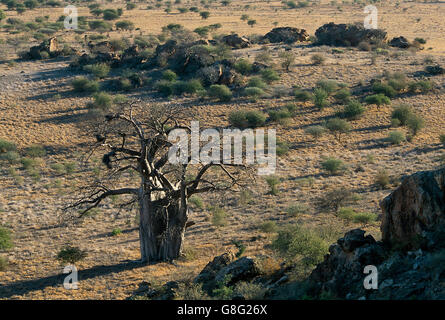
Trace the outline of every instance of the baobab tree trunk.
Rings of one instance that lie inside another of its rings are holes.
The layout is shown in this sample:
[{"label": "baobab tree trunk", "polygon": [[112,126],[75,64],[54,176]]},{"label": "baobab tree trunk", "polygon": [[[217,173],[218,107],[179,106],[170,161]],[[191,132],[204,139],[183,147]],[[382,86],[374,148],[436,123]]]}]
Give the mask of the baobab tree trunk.
[{"label": "baobab tree trunk", "polygon": [[151,199],[150,195],[145,195],[140,198],[140,227],[139,225],[141,258],[142,262],[148,263],[160,261],[170,261],[178,258],[182,251],[184,236],[187,220],[187,200],[183,198],[169,200],[168,204],[165,204],[165,201]]}]

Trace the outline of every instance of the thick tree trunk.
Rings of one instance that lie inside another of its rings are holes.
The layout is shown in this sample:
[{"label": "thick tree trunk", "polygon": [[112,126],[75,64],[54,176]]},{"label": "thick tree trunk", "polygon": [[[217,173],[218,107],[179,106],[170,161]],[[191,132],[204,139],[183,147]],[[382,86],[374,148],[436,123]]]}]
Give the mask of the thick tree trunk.
[{"label": "thick tree trunk", "polygon": [[153,200],[147,195],[141,197],[140,202],[140,224],[139,228],[140,234],[140,242],[141,258],[143,262],[148,263],[160,261],[170,261],[178,258],[181,254],[187,218],[187,201],[183,199],[172,200],[168,206],[161,206],[159,201]]}]

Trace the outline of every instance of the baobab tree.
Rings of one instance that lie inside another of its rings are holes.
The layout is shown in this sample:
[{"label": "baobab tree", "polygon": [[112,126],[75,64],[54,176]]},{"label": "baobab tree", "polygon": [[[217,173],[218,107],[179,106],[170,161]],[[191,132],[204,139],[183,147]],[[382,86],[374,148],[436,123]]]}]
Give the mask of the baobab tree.
[{"label": "baobab tree", "polygon": [[[108,170],[106,176],[88,187],[80,199],[68,207],[80,209],[80,216],[84,215],[94,208],[99,206],[106,198],[114,196],[127,196],[130,200],[124,204],[136,204],[140,215],[139,228],[141,258],[142,262],[170,261],[179,257],[182,250],[185,230],[188,225],[188,199],[193,195],[212,191],[223,192],[234,188],[247,179],[241,177],[249,171],[243,166],[212,162],[205,164],[170,164],[169,159],[169,148],[173,145],[168,139],[169,133],[175,129],[191,130],[184,121],[185,117],[178,107],[143,106],[132,103],[116,112],[106,115],[102,124],[96,126],[95,135],[97,141],[93,144],[91,154],[102,151],[102,161]],[[139,178],[136,183],[134,179],[125,178],[125,173],[131,171],[136,172]],[[128,180],[131,185],[123,185]]]}]

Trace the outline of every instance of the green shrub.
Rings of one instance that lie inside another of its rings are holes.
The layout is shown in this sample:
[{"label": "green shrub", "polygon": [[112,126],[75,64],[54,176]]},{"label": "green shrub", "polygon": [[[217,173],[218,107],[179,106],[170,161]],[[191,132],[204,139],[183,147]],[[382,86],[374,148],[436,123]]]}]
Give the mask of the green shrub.
[{"label": "green shrub", "polygon": [[174,90],[177,95],[180,95],[185,93],[190,94],[195,94],[204,91],[204,89],[200,81],[196,79],[190,79],[192,80],[184,81],[179,81],[174,83]]},{"label": "green shrub", "polygon": [[250,75],[248,74],[252,73],[253,67],[252,63],[249,61],[245,59],[241,59],[237,61],[234,66],[235,70],[241,74],[246,75]]},{"label": "green shrub", "polygon": [[13,246],[13,244],[11,236],[11,232],[7,229],[3,227],[0,227],[0,249],[1,251],[11,249]]},{"label": "green shrub", "polygon": [[15,144],[6,140],[2,139],[0,139],[0,153],[5,153],[11,151],[16,151],[16,149],[17,149]]},{"label": "green shrub", "polygon": [[290,260],[296,260],[300,258],[304,266],[309,268],[314,266],[322,261],[324,256],[328,251],[329,244],[324,240],[313,230],[297,226],[292,226],[279,230],[277,238],[272,243],[272,248]]},{"label": "green shrub", "polygon": [[34,144],[25,149],[25,155],[32,158],[42,157],[46,155],[46,151],[43,146],[35,144]]},{"label": "green shrub", "polygon": [[2,272],[6,270],[8,266],[8,262],[7,258],[6,258],[2,256],[0,256],[0,272]]},{"label": "green shrub", "polygon": [[304,102],[312,100],[313,98],[312,94],[310,92],[304,91],[300,89],[296,89],[294,92],[295,100],[299,101],[300,102]]},{"label": "green shrub", "polygon": [[265,222],[260,225],[260,229],[262,232],[269,233],[273,233],[277,232],[278,227],[277,226],[275,222],[271,221],[266,221],[268,222]]},{"label": "green shrub", "polygon": [[313,95],[314,97],[314,103],[315,107],[319,108],[320,110],[323,109],[329,105],[329,104],[328,100],[327,102],[328,94],[324,89],[320,88],[315,88],[314,91]]},{"label": "green shrub", "polygon": [[413,116],[414,113],[412,107],[408,105],[403,104],[394,108],[394,109],[390,118],[399,120],[400,125],[406,125],[409,118]]},{"label": "green shrub", "polygon": [[266,120],[266,116],[262,113],[257,111],[250,111],[241,110],[237,111],[234,111],[229,114],[229,123],[233,126],[239,128],[254,128],[258,127],[263,126]]},{"label": "green shrub", "polygon": [[100,32],[104,32],[111,31],[112,27],[113,26],[109,23],[105,21],[99,20],[95,20],[91,21],[88,21],[88,27],[89,25],[90,29],[95,30]]},{"label": "green shrub", "polygon": [[361,103],[355,100],[351,100],[344,108],[345,109],[341,112],[340,112],[339,116],[349,119],[356,119],[360,117],[365,111],[365,107],[363,107]]},{"label": "green shrub", "polygon": [[82,77],[78,77],[72,81],[72,85],[74,89],[75,92],[87,92],[91,93],[99,91],[99,83],[95,81],[91,80],[86,79],[88,78]]},{"label": "green shrub", "polygon": [[406,141],[406,137],[404,133],[400,131],[393,131],[389,133],[388,137],[388,141],[392,144],[400,144],[405,141]]},{"label": "green shrub", "polygon": [[443,144],[445,147],[445,134],[440,134],[439,139],[442,145]]},{"label": "green shrub", "polygon": [[345,170],[346,167],[343,161],[339,159],[333,158],[327,158],[321,162],[321,165],[324,170],[331,174],[337,174]]},{"label": "green shrub", "polygon": [[211,85],[208,91],[209,96],[217,99],[221,102],[227,102],[231,100],[232,98],[232,93],[229,88],[225,85]]},{"label": "green shrub", "polygon": [[212,207],[211,209],[212,213],[212,217],[211,221],[214,226],[217,227],[221,227],[227,225],[227,215],[223,208],[217,207]]},{"label": "green shrub", "polygon": [[409,92],[414,93],[426,93],[432,90],[433,88],[433,82],[428,80],[421,80],[417,81],[414,81],[409,84]]},{"label": "green shrub", "polygon": [[250,79],[247,86],[250,87],[254,87],[262,89],[266,89],[267,88],[267,84],[263,81],[261,77],[258,77],[257,76],[250,78]]},{"label": "green shrub", "polygon": [[113,101],[112,97],[108,94],[104,92],[99,92],[93,96],[94,100],[92,107],[100,109],[104,111],[106,111],[110,109],[112,105]]},{"label": "green shrub", "polygon": [[281,108],[283,109],[273,110],[269,111],[269,117],[271,121],[279,121],[285,119],[287,119],[291,117],[291,114],[287,108]]},{"label": "green shrub", "polygon": [[156,90],[163,96],[165,97],[169,97],[174,94],[174,83],[170,82],[172,81],[163,80],[159,80],[155,85]]},{"label": "green shrub", "polygon": [[343,103],[344,104],[349,102],[351,94],[350,90],[346,88],[343,88],[336,92],[334,95],[335,100],[339,103]]},{"label": "green shrub", "polygon": [[381,94],[376,94],[368,96],[365,98],[365,102],[368,104],[375,104],[378,106],[380,106],[384,104],[390,104],[391,100],[386,95],[379,93]]},{"label": "green shrub", "polygon": [[378,172],[375,178],[375,183],[378,187],[385,190],[390,183],[390,178],[385,170],[382,170]]},{"label": "green shrub", "polygon": [[99,63],[97,64],[84,66],[84,70],[91,73],[96,77],[99,78],[103,78],[107,76],[109,74],[110,70],[110,66],[104,63]]},{"label": "green shrub", "polygon": [[391,86],[387,84],[377,82],[372,85],[372,89],[374,93],[378,94],[382,94],[390,98],[394,97],[397,93],[397,91]]},{"label": "green shrub", "polygon": [[0,154],[0,160],[4,160],[9,162],[10,164],[14,164],[18,163],[19,159],[20,159],[20,155],[18,152],[14,151],[7,151],[9,152],[1,153]]},{"label": "green shrub", "polygon": [[120,17],[116,10],[112,9],[105,9],[103,12],[103,18],[106,20],[114,20]]},{"label": "green shrub", "polygon": [[338,82],[334,80],[327,79],[325,80],[321,80],[316,83],[316,87],[319,88],[323,89],[328,95],[330,95],[336,91],[339,90],[340,86]]},{"label": "green shrub", "polygon": [[286,213],[291,216],[295,217],[301,214],[306,213],[307,213],[309,209],[306,205],[298,204],[299,203],[290,206],[286,209]]},{"label": "green shrub", "polygon": [[423,118],[421,116],[417,115],[413,114],[415,115],[410,116],[407,121],[407,126],[410,130],[413,136],[417,135],[420,130],[424,128],[425,124],[425,122]]},{"label": "green shrub", "polygon": [[172,82],[176,80],[177,78],[177,77],[176,73],[171,70],[165,70],[162,75],[162,79],[167,81]]},{"label": "green shrub", "polygon": [[326,132],[326,128],[325,127],[316,125],[317,126],[312,126],[307,128],[305,131],[305,133],[310,135],[315,139],[313,140],[317,140]]},{"label": "green shrub", "polygon": [[342,135],[350,131],[351,130],[351,126],[350,125],[347,121],[337,118],[332,118],[326,123],[326,127],[340,143]]},{"label": "green shrub", "polygon": [[351,208],[340,208],[338,215],[340,218],[351,221],[355,223],[368,223],[372,222],[376,220],[376,215],[372,213],[362,212],[356,212]]},{"label": "green shrub", "polygon": [[275,81],[279,80],[279,76],[275,70],[268,68],[270,69],[265,69],[261,71],[261,76],[263,80],[270,84],[271,83]]},{"label": "green shrub", "polygon": [[324,64],[325,60],[326,60],[324,56],[320,54],[315,54],[311,56],[311,60],[314,66],[315,65],[320,65]]},{"label": "green shrub", "polygon": [[199,196],[193,195],[188,199],[189,203],[193,204],[196,208],[202,209],[204,206],[203,200]]},{"label": "green shrub", "polygon": [[276,153],[278,156],[282,156],[288,153],[289,151],[289,144],[287,142],[283,141],[277,139],[276,144]]},{"label": "green shrub", "polygon": [[122,234],[122,230],[120,228],[116,228],[112,230],[111,235],[113,236],[117,236]]},{"label": "green shrub", "polygon": [[279,191],[278,188],[277,188],[280,183],[280,179],[278,177],[274,176],[269,176],[265,178],[265,180],[269,187],[270,188],[269,193],[273,195],[278,195]]},{"label": "green shrub", "polygon": [[245,87],[244,93],[246,96],[254,100],[254,101],[263,96],[264,96],[265,92],[260,88],[254,87],[247,87],[246,89]]},{"label": "green shrub", "polygon": [[57,255],[57,260],[58,260],[65,264],[67,263],[71,264],[75,264],[75,263],[84,259],[87,255],[86,251],[84,251],[77,247],[67,246],[65,246],[65,247],[61,249]]},{"label": "green shrub", "polygon": [[123,20],[123,21],[116,22],[116,29],[119,30],[133,30],[135,27],[133,22],[127,20]]}]

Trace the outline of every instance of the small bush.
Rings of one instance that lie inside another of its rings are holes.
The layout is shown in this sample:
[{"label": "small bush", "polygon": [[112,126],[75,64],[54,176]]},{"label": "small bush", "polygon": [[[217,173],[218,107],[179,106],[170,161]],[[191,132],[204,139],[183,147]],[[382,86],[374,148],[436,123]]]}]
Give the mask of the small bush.
[{"label": "small bush", "polygon": [[93,101],[92,107],[100,109],[104,111],[106,111],[110,109],[112,105],[113,101],[112,97],[108,94],[104,92],[100,92],[96,94],[95,94],[93,98],[94,98],[94,103]]},{"label": "small bush", "polygon": [[4,160],[9,162],[10,164],[14,164],[18,163],[20,158],[20,154],[18,152],[14,151],[9,151],[5,153],[0,153],[0,160]]},{"label": "small bush", "polygon": [[264,69],[263,71],[262,69],[261,75],[262,79],[268,83],[271,83],[275,81],[279,80],[279,76],[276,72],[275,70],[271,69]]},{"label": "small bush", "polygon": [[334,95],[335,100],[339,103],[343,103],[344,104],[349,102],[351,94],[350,90],[346,88],[343,88],[336,92]]},{"label": "small bush", "polygon": [[247,87],[253,87],[262,89],[266,89],[267,88],[267,84],[262,80],[262,78],[256,76],[251,78],[250,79],[248,83]]},{"label": "small bush", "polygon": [[339,159],[333,158],[328,158],[324,160],[321,163],[322,168],[330,174],[337,174],[345,170],[345,165],[343,161]]},{"label": "small bush", "polygon": [[314,106],[321,110],[330,105],[328,101],[327,102],[328,94],[324,89],[320,88],[315,88],[314,91],[313,95],[314,97]]},{"label": "small bush", "polygon": [[275,222],[271,221],[266,221],[268,222],[265,222],[260,225],[260,229],[262,232],[269,233],[273,233],[277,232],[278,227],[277,226]]},{"label": "small bush", "polygon": [[234,66],[235,70],[241,74],[246,75],[250,75],[248,74],[252,73],[253,67],[252,63],[249,61],[245,59],[241,59],[237,61]]},{"label": "small bush", "polygon": [[224,85],[213,85],[209,87],[208,93],[210,97],[218,99],[221,102],[227,102],[231,100],[232,98],[232,93],[228,87]]},{"label": "small bush", "polygon": [[413,116],[414,113],[412,107],[408,105],[403,104],[394,108],[394,109],[391,116],[392,119],[396,119],[399,121],[400,125],[406,125],[409,118]]},{"label": "small bush", "polygon": [[325,60],[326,60],[324,56],[320,54],[315,54],[311,56],[311,60],[313,65],[320,65],[324,64]]},{"label": "small bush", "polygon": [[340,89],[340,85],[337,81],[328,79],[324,80],[321,80],[317,82],[316,87],[322,89],[329,95],[333,94],[335,92]]},{"label": "small bush", "polygon": [[218,207],[215,207],[211,208],[212,213],[212,217],[211,221],[214,226],[217,227],[221,227],[227,225],[227,215],[223,208]]},{"label": "small bush", "polygon": [[300,89],[296,89],[294,92],[295,100],[299,101],[300,102],[304,102],[312,100],[313,98],[312,94],[310,92],[304,91]]},{"label": "small bush", "polygon": [[162,75],[162,79],[167,81],[172,82],[176,80],[177,78],[177,77],[176,73],[170,70],[165,70]]},{"label": "small bush", "polygon": [[0,272],[2,272],[6,270],[8,266],[8,262],[7,258],[6,258],[2,256],[0,256]]},{"label": "small bush", "polygon": [[159,80],[155,85],[156,90],[163,96],[165,97],[169,97],[174,94],[174,83],[170,82],[172,81],[164,80]]},{"label": "small bush", "polygon": [[334,118],[329,120],[326,124],[326,127],[333,135],[340,143],[342,135],[350,131],[351,127],[347,121],[338,118]]},{"label": "small bush", "polygon": [[117,236],[122,234],[122,230],[120,228],[116,228],[112,230],[111,235],[113,236]]},{"label": "small bush", "polygon": [[87,255],[86,251],[84,251],[77,247],[67,246],[65,246],[65,247],[61,249],[57,255],[57,260],[58,260],[65,264],[67,263],[71,264],[75,264],[75,263],[84,259]]},{"label": "small bush", "polygon": [[343,111],[339,115],[344,118],[350,119],[351,120],[359,118],[365,111],[365,107],[363,107],[361,103],[355,100],[352,100],[345,106]]},{"label": "small bush", "polygon": [[425,122],[423,118],[421,116],[417,115],[412,115],[407,121],[407,126],[410,130],[412,135],[415,136],[417,135],[420,130],[424,128],[425,124]]},{"label": "small bush", "polygon": [[386,95],[379,93],[381,94],[376,94],[368,96],[365,98],[365,102],[368,104],[375,104],[378,106],[380,106],[384,104],[390,104],[391,101],[389,97],[385,96]]},{"label": "small bush", "polygon": [[390,179],[386,171],[384,170],[382,170],[378,172],[375,178],[375,183],[378,187],[385,190],[390,183]]},{"label": "small bush", "polygon": [[242,110],[238,111],[234,111],[229,114],[229,123],[233,126],[239,128],[254,128],[258,127],[263,126],[266,120],[266,116],[262,113],[257,111],[249,111]]},{"label": "small bush", "polygon": [[277,110],[273,110],[269,111],[269,116],[271,121],[279,121],[285,119],[287,119],[291,117],[291,114],[288,109],[284,108]]},{"label": "small bush", "polygon": [[372,89],[374,93],[378,94],[382,94],[390,98],[394,97],[397,93],[397,91],[391,86],[387,84],[377,82],[372,85]]},{"label": "small bush", "polygon": [[420,81],[415,81],[410,83],[408,87],[409,87],[409,92],[414,93],[426,93],[432,90],[433,88],[433,82],[432,82],[428,80],[418,80]]},{"label": "small bush", "polygon": [[103,78],[107,76],[109,74],[110,70],[110,66],[104,63],[99,63],[97,64],[84,66],[84,70],[91,73],[97,78]]},{"label": "small bush", "polygon": [[354,194],[349,190],[342,188],[329,191],[324,195],[318,199],[318,205],[320,209],[325,210],[337,212],[340,207],[354,202],[355,198]]},{"label": "small bush", "polygon": [[312,127],[308,127],[305,131],[305,133],[312,136],[314,140],[318,140],[326,131],[326,128],[322,126],[310,126]]},{"label": "small bush", "polygon": [[135,27],[133,22],[127,20],[123,20],[123,21],[116,22],[116,29],[119,30],[133,30]]},{"label": "small bush", "polygon": [[0,227],[0,249],[1,251],[11,249],[13,246],[13,244],[11,236],[11,232],[7,229],[3,227]]},{"label": "small bush", "polygon": [[305,205],[299,204],[295,204],[290,206],[286,209],[286,213],[291,216],[295,217],[301,214],[306,213],[310,209]]},{"label": "small bush", "polygon": [[441,134],[439,137],[439,139],[442,145],[443,144],[445,147],[445,134]]},{"label": "small bush", "polygon": [[255,101],[259,98],[263,96],[264,96],[265,92],[260,88],[254,87],[247,87],[249,88],[245,88],[244,93],[245,95]]},{"label": "small bush", "polygon": [[272,248],[276,250],[285,257],[290,260],[295,260],[300,258],[303,265],[308,268],[312,267],[322,261],[324,256],[328,251],[329,244],[319,236],[318,236],[316,232],[310,229],[306,229],[299,226],[292,226],[278,231],[278,236],[272,243]]},{"label": "small bush", "polygon": [[393,131],[389,133],[388,137],[388,141],[392,144],[396,144],[396,145],[400,144],[405,141],[406,141],[406,137],[404,133],[400,131]]},{"label": "small bush", "polygon": [[91,80],[86,79],[88,78],[82,77],[78,77],[72,81],[72,85],[74,89],[75,92],[87,92],[91,93],[99,91],[99,83],[95,81]]},{"label": "small bush", "polygon": [[16,149],[17,149],[15,144],[6,140],[2,139],[0,139],[0,153],[5,153],[11,151],[16,151]]},{"label": "small bush", "polygon": [[360,212],[356,212],[351,208],[341,208],[338,213],[338,216],[343,219],[347,220],[352,221],[355,223],[368,223],[372,222],[376,220],[376,215],[372,213]]},{"label": "small bush", "polygon": [[269,176],[265,178],[265,180],[269,187],[270,188],[269,193],[273,195],[278,195],[279,191],[278,188],[277,188],[280,183],[280,179],[278,177],[274,176]]},{"label": "small bush", "polygon": [[202,209],[204,206],[203,199],[198,196],[194,195],[188,199],[189,203],[193,204],[196,208]]},{"label": "small bush", "polygon": [[195,94],[204,91],[204,89],[200,81],[196,79],[190,79],[192,80],[184,81],[179,81],[174,83],[174,90],[177,95],[180,95],[185,93],[190,94]]}]

